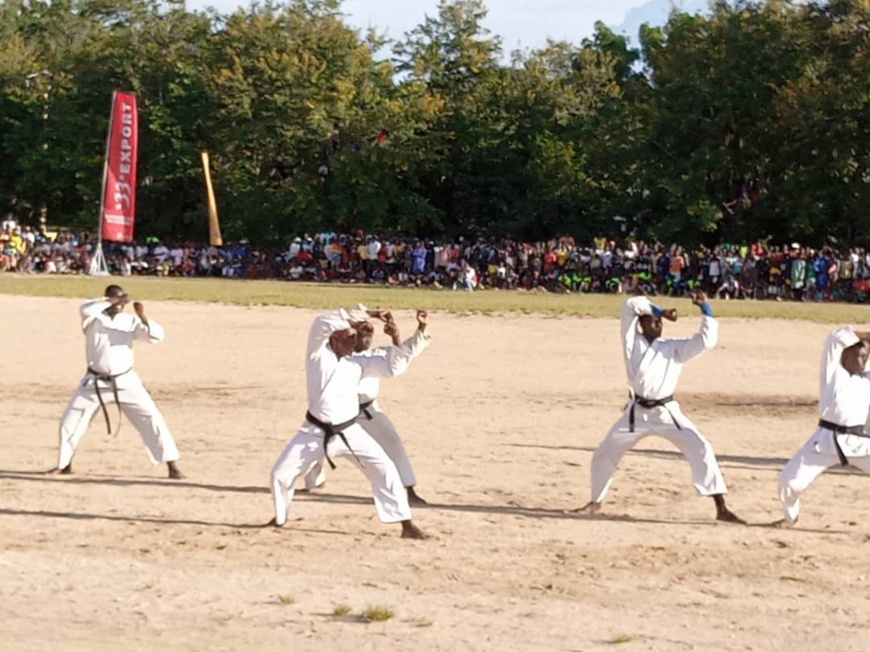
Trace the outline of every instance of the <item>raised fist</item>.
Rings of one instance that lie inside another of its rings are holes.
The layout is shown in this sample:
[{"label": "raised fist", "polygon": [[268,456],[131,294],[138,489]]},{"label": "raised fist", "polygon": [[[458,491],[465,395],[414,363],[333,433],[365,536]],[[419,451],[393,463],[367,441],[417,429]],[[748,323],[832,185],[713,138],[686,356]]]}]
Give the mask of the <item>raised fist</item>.
[{"label": "raised fist", "polygon": [[698,290],[691,293],[691,299],[693,304],[699,306],[708,301],[706,293],[702,291]]}]

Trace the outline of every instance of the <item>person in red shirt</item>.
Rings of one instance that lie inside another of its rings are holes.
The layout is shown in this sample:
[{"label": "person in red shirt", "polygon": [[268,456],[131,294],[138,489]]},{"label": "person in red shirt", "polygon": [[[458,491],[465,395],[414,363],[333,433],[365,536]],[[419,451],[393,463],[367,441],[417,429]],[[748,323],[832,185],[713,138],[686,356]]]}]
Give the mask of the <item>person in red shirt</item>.
[{"label": "person in red shirt", "polygon": [[543,269],[545,273],[551,272],[555,267],[557,259],[557,254],[548,247],[542,258],[543,264]]}]

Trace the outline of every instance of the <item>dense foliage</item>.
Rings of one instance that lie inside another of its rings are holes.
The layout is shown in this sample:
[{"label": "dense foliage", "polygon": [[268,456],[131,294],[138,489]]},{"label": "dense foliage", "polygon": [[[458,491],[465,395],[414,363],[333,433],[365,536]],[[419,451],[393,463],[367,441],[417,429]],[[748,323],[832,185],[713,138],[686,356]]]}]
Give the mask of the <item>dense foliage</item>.
[{"label": "dense foliage", "polygon": [[861,239],[870,221],[870,0],[715,2],[708,17],[674,13],[664,28],[643,28],[637,49],[599,23],[594,36],[577,44],[553,42],[541,50],[514,53],[507,64],[498,41],[481,26],[486,10],[481,0],[443,0],[438,12],[396,43],[347,27],[339,0],[298,0],[250,7],[228,15],[187,11],[183,3],[148,0],[6,0],[0,3],[0,212],[34,224],[43,209],[52,225],[91,226],[96,222],[111,91],[129,89],[139,96],[141,134],[137,233],[203,239],[207,228],[199,150],[210,151],[224,237],[276,243],[291,234],[325,228],[440,235],[473,234],[540,238],[569,233],[580,238],[617,233],[622,225],[642,236],[693,242],[771,237],[813,243]]}]

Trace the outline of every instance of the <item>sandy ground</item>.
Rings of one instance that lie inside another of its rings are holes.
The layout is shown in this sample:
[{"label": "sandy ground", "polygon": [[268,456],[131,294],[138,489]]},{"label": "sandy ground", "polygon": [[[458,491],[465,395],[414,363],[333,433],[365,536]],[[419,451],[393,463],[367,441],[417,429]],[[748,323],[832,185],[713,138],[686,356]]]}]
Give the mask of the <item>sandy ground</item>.
[{"label": "sandy ground", "polygon": [[[651,438],[624,459],[602,516],[589,519],[564,513],[588,500],[590,455],[625,401],[617,319],[432,316],[433,346],[404,377],[385,382],[382,403],[404,436],[419,478],[418,490],[434,504],[415,510],[415,521],[435,538],[421,542],[399,540],[397,527],[378,523],[363,476],[344,461],[315,496],[299,496],[285,530],[256,528],[272,516],[267,481],[269,467],[304,415],[303,348],[311,311],[155,302],[145,307],[169,332],[165,344],[137,348],[137,366],[178,439],[187,481],[166,481],[164,467],[153,467],[129,422],[113,440],[96,419],[78,452],[72,478],[42,475],[55,462],[58,418],[84,367],[76,300],[0,296],[3,341],[0,488],[0,650],[294,650],[611,650],[870,650],[870,508],[867,477],[845,471],[824,475],[806,494],[800,526],[793,531],[716,524],[712,501],[694,496],[687,465],[664,440]],[[756,525],[780,518],[775,482],[780,468],[814,428],[818,355],[828,328],[806,322],[724,321],[719,347],[686,367],[678,393],[685,411],[712,440],[730,485],[730,507]],[[354,615],[378,604],[395,612],[387,622],[363,623]],[[665,334],[689,334],[700,323],[693,311]],[[411,313],[400,314],[407,335],[414,327]],[[351,608],[346,618],[331,617],[340,604]]]}]

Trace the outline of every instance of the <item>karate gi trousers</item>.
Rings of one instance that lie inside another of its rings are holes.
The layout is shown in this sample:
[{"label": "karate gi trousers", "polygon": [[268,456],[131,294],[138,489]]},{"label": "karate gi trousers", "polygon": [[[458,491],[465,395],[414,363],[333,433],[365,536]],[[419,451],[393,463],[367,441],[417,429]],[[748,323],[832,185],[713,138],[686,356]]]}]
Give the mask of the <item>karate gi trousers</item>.
[{"label": "karate gi trousers", "polygon": [[[178,449],[164,418],[136,372],[132,370],[115,377],[119,405],[122,413],[138,431],[153,464],[178,460],[180,456]],[[117,409],[108,407],[116,403],[111,381],[99,379],[91,372],[87,372],[64,410],[59,429],[59,449],[58,468],[63,469],[70,464],[80,441],[100,406],[100,397],[106,406],[114,429],[117,425]]]},{"label": "karate gi trousers", "polygon": [[780,499],[783,505],[785,520],[791,524],[798,520],[800,506],[800,496],[820,474],[830,468],[842,465],[834,440],[835,435],[849,463],[864,472],[870,474],[870,440],[856,435],[840,434],[836,435],[830,430],[823,428],[818,428],[802,447],[788,462],[781,473],[778,482]]},{"label": "karate gi trousers", "polygon": [[[348,445],[337,435],[331,438],[327,445],[330,458],[342,458],[350,461],[362,471],[369,481],[379,519],[384,523],[394,523],[412,519],[406,491],[395,465],[383,449],[357,422],[343,430]],[[294,493],[294,483],[297,478],[311,472],[318,463],[322,463],[325,456],[323,431],[306,420],[303,425],[279,456],[272,469],[270,484],[275,507],[276,524],[281,525],[285,524]]]},{"label": "karate gi trousers", "polygon": [[628,403],[621,416],[593,453],[591,477],[592,483],[591,501],[598,503],[602,502],[612,482],[615,471],[623,455],[643,439],[652,435],[658,435],[675,445],[690,465],[695,490],[701,497],[727,493],[727,488],[711,444],[682,412],[677,401],[672,401],[663,406],[646,409],[637,403],[634,407],[634,432],[630,427],[631,402]]}]

